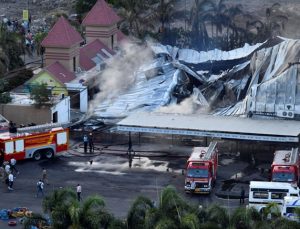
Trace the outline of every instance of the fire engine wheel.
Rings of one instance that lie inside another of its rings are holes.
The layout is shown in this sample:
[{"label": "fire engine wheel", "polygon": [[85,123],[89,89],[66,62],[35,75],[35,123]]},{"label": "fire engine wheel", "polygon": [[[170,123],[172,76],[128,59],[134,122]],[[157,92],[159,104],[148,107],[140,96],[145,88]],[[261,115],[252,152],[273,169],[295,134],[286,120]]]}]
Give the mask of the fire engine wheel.
[{"label": "fire engine wheel", "polygon": [[53,158],[54,154],[53,150],[52,149],[48,149],[45,153],[46,154],[44,154],[47,159],[49,159]]},{"label": "fire engine wheel", "polygon": [[40,152],[38,151],[34,153],[33,158],[36,162],[37,161],[41,159],[41,157],[42,157]]}]

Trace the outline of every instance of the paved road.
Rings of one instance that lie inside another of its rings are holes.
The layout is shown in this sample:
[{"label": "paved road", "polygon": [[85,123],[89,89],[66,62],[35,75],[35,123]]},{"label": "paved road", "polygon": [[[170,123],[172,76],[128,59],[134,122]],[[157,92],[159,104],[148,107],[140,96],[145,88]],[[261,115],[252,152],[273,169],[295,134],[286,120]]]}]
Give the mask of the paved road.
[{"label": "paved road", "polygon": [[[83,198],[89,195],[96,194],[100,195],[104,198],[107,208],[117,217],[124,218],[130,206],[137,196],[144,195],[157,202],[159,192],[168,185],[172,185],[176,187],[179,193],[183,195],[188,201],[206,206],[214,202],[230,208],[235,208],[238,204],[238,200],[229,200],[217,198],[213,193],[209,196],[193,196],[185,194],[183,190],[184,176],[181,171],[185,164],[187,158],[165,157],[150,158],[145,157],[135,158],[133,161],[133,167],[129,169],[127,157],[111,153],[89,157],[75,156],[68,153],[64,156],[57,157],[52,161],[42,161],[38,162],[32,161],[19,162],[17,165],[20,172],[15,181],[14,187],[14,191],[9,192],[4,184],[1,184],[0,189],[1,200],[0,203],[0,209],[10,209],[15,207],[24,206],[35,212],[42,212],[41,204],[42,198],[35,198],[36,186],[36,182],[42,177],[42,167],[47,168],[50,185],[45,186],[46,192],[49,193],[58,188],[63,187],[68,187],[75,188],[78,183],[82,184],[83,193],[82,191]],[[231,160],[225,159],[225,165],[219,167],[220,180],[226,176],[230,177],[238,170],[243,168],[246,164],[236,163],[235,169],[232,169]],[[5,228],[6,223],[0,222],[0,229]],[[92,159],[93,161],[92,165],[88,162]],[[216,184],[220,186],[220,181]],[[169,172],[166,171],[169,167]]]}]

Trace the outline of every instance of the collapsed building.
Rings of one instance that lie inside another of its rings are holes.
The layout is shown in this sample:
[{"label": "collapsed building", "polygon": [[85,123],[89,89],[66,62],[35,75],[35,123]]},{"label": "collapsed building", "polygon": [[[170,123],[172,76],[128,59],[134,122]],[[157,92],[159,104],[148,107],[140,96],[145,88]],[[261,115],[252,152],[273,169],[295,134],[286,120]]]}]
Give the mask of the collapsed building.
[{"label": "collapsed building", "polygon": [[[251,46],[246,44],[244,47],[226,52],[218,50],[204,51],[200,52],[189,49],[181,49],[174,47],[157,44],[149,44],[154,56],[152,61],[140,67],[135,73],[135,83],[125,91],[113,99],[108,99],[97,104],[93,112],[94,116],[105,118],[119,118],[127,116],[131,113],[140,111],[147,112],[159,111],[173,112],[167,107],[180,106],[188,100],[191,110],[184,107],[182,113],[207,113],[217,115],[277,117],[291,119],[299,119],[300,111],[299,81],[298,77],[299,53],[300,41],[278,37],[263,43]],[[176,112],[181,113],[179,108]]]}]

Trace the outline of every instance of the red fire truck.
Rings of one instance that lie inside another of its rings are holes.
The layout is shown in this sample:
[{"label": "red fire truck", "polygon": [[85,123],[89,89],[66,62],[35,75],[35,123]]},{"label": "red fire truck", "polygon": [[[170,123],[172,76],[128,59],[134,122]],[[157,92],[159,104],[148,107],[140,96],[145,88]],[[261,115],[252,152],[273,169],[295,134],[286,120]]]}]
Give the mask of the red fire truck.
[{"label": "red fire truck", "polygon": [[6,132],[4,133],[0,133],[0,161],[8,161],[13,158],[17,160],[21,160],[31,158],[35,160],[40,160],[43,156],[49,159],[53,157],[56,153],[64,151],[68,149],[69,137],[69,132],[67,128],[58,127],[54,124],[49,124],[47,125],[42,125],[22,128],[18,128],[18,131],[15,133]]},{"label": "red fire truck", "polygon": [[285,182],[298,184],[299,180],[300,169],[299,166],[299,155],[298,148],[293,148],[290,150],[283,150],[275,151],[274,156],[274,158],[271,169],[271,179],[272,181],[281,182]]},{"label": "red fire truck", "polygon": [[195,193],[210,193],[214,184],[216,180],[218,161],[218,152],[216,147],[218,142],[211,142],[209,147],[194,147],[191,155],[187,162],[187,168],[185,182],[185,191]]}]

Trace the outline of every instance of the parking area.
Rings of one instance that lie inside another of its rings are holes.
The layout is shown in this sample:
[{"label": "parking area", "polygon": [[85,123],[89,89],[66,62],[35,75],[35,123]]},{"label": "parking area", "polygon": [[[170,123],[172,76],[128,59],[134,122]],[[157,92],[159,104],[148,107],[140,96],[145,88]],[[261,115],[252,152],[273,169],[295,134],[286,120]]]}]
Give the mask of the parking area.
[{"label": "parking area", "polygon": [[[67,152],[51,161],[24,161],[17,164],[20,173],[16,178],[14,185],[14,191],[8,191],[5,185],[1,184],[0,194],[1,196],[0,209],[11,209],[17,207],[26,207],[35,212],[42,212],[42,198],[35,198],[37,181],[42,177],[42,168],[46,168],[49,179],[49,185],[45,185],[45,192],[50,194],[53,190],[64,187],[70,187],[74,189],[79,182],[82,186],[82,192],[83,198],[95,194],[101,195],[104,199],[107,207],[114,215],[121,218],[125,218],[128,210],[137,196],[142,195],[146,196],[154,201],[158,201],[160,191],[165,187],[172,184],[184,198],[191,203],[206,206],[213,203],[217,203],[231,209],[239,206],[239,199],[231,199],[233,193],[239,194],[242,185],[248,188],[247,179],[252,179],[251,176],[258,176],[257,172],[254,167],[252,172],[248,163],[241,161],[234,155],[225,154],[220,156],[218,172],[218,179],[214,191],[208,196],[192,195],[184,193],[184,176],[182,172],[186,163],[187,156],[191,147],[179,148],[161,147],[161,153],[152,152],[158,145],[143,145],[144,152],[137,151],[132,163],[132,168],[129,168],[128,159],[126,155],[126,146],[108,146],[104,147],[96,144],[96,149],[100,149],[94,155],[83,154],[80,144],[74,144],[72,148]],[[228,187],[224,186],[224,180],[237,179],[235,184]],[[0,222],[0,228],[5,228],[6,222]],[[176,151],[176,155],[172,154]],[[217,194],[221,191],[221,195]]]}]

